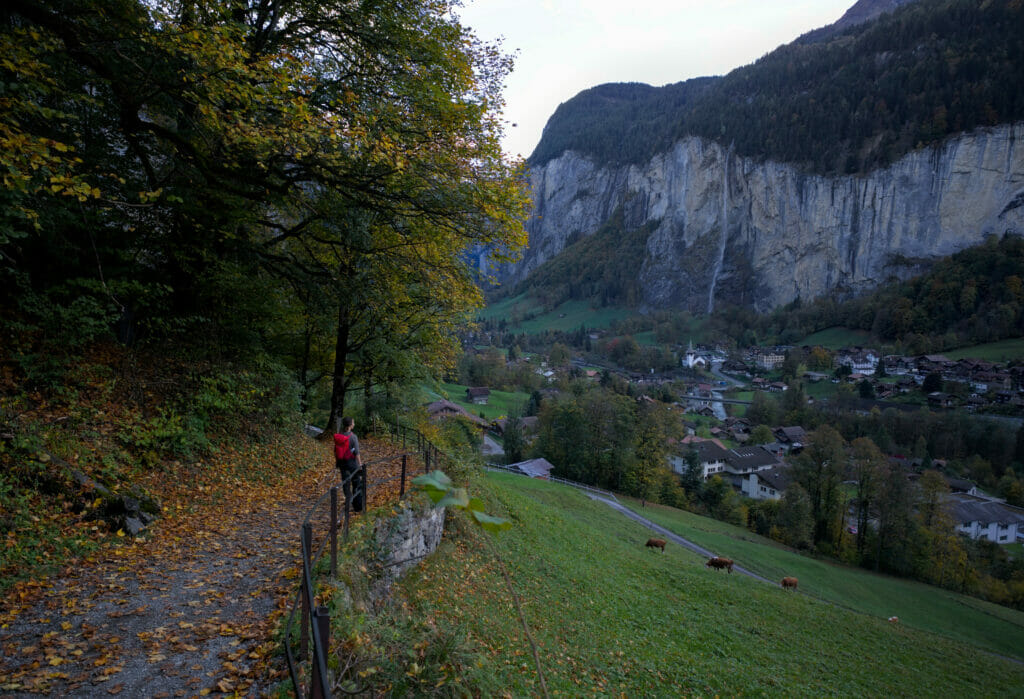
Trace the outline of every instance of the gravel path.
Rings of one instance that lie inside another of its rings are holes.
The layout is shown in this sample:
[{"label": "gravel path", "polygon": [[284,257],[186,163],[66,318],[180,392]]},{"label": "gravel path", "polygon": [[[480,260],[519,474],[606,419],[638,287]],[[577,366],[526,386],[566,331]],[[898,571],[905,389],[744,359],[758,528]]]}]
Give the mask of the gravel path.
[{"label": "gravel path", "polygon": [[91,697],[101,695],[155,698],[229,694],[256,695],[281,680],[280,659],[270,660],[277,649],[271,638],[278,617],[295,593],[298,564],[298,536],[309,505],[337,478],[333,465],[324,458],[324,464],[271,491],[245,488],[205,507],[156,522],[151,536],[106,549],[98,558],[82,562],[21,593],[24,599],[0,611],[0,692],[13,696]]}]

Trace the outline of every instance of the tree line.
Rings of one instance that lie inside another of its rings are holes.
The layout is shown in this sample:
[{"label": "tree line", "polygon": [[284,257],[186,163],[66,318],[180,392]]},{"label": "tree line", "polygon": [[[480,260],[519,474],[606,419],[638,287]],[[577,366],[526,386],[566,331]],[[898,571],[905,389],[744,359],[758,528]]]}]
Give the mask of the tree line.
[{"label": "tree line", "polygon": [[463,318],[483,300],[461,253],[473,245],[485,246],[498,261],[514,257],[523,243],[528,202],[518,170],[500,151],[502,87],[512,61],[459,24],[448,2],[351,3],[336,1],[181,2],[13,0],[0,11],[0,163],[0,317],[14,358],[30,382],[57,384],[77,353],[99,340],[176,354],[189,360],[236,364],[298,383],[304,407],[323,406],[326,423],[336,423],[353,397],[454,364]]},{"label": "tree line", "polygon": [[1024,8],[1014,0],[945,0],[908,4],[876,20],[835,32],[812,33],[720,78],[701,78],[658,88],[633,84],[602,85],[583,92],[557,108],[529,162],[539,165],[571,149],[608,163],[643,163],[685,135],[695,135],[733,145],[739,155],[791,162],[823,175],[865,172],[893,161],[913,149],[939,142],[948,135],[981,127],[1017,121],[1024,117],[1024,97],[1018,77],[1024,70]]}]

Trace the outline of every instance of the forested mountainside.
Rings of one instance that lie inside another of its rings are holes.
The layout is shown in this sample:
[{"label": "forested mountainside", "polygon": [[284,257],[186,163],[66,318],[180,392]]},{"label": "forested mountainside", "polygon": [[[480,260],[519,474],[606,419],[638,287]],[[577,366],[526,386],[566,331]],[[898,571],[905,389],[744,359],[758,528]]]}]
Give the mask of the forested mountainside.
[{"label": "forested mountainside", "polygon": [[798,164],[802,169],[826,175],[863,172],[891,163],[912,150],[976,128],[1024,120],[1024,6],[1017,0],[917,0],[871,21],[858,23],[860,3],[832,27],[814,32],[722,77],[695,79],[658,88],[634,84],[609,84],[586,90],[557,108],[529,162],[540,166],[570,149],[608,165],[642,164],[687,134],[732,144],[737,155]]}]

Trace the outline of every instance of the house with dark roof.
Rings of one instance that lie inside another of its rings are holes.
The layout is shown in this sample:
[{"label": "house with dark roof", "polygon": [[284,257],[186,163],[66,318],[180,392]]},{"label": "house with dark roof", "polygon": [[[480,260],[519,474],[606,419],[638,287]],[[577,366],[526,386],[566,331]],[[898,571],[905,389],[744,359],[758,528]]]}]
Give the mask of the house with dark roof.
[{"label": "house with dark roof", "polygon": [[[684,449],[692,448],[697,454],[701,470],[702,478],[706,480],[714,475],[733,476],[737,478],[735,484],[739,487],[739,476],[771,468],[780,464],[781,460],[778,455],[759,445],[727,449],[717,440],[700,440],[687,438],[684,442]],[[686,459],[679,455],[670,459],[672,470],[682,474]]]},{"label": "house with dark roof", "polygon": [[544,458],[537,458],[508,465],[509,469],[517,471],[532,478],[549,479],[551,470],[553,469],[553,465]]},{"label": "house with dark roof", "polygon": [[475,404],[487,404],[490,393],[490,389],[486,387],[470,387],[466,389],[466,396],[467,400]]},{"label": "house with dark roof", "polygon": [[799,426],[783,426],[773,429],[773,435],[780,444],[785,445],[787,449],[794,449],[798,447],[802,447],[806,441],[806,433],[803,427]]},{"label": "house with dark roof", "polygon": [[480,417],[470,414],[462,407],[450,401],[442,399],[426,405],[426,409],[429,419],[433,421],[446,418],[457,417],[465,418],[481,429],[485,430],[490,427],[490,423]]},{"label": "house with dark roof", "polygon": [[790,467],[785,465],[779,465],[765,470],[752,472],[743,477],[741,492],[752,499],[768,499],[777,500],[781,498],[792,480]]},{"label": "house with dark roof", "polygon": [[1008,544],[1015,543],[1019,536],[1024,539],[1024,509],[1008,505],[1003,502],[965,493],[951,494],[945,505],[956,523],[957,531],[965,534],[973,539],[984,539],[1000,544]]}]

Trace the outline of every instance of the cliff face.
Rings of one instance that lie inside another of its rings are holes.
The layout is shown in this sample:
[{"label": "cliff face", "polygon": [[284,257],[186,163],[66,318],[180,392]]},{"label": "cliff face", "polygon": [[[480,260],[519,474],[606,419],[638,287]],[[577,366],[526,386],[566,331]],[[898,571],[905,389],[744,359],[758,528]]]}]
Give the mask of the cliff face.
[{"label": "cliff face", "polygon": [[887,168],[862,176],[826,177],[806,174],[787,164],[754,161],[734,155],[728,147],[696,137],[685,138],[641,166],[604,167],[570,151],[530,171],[534,213],[527,225],[531,247],[511,272],[511,281],[518,281],[577,238],[592,233],[621,205],[627,229],[655,222],[639,274],[645,305],[654,308],[674,307],[706,312],[721,300],[765,310],[798,298],[807,300],[833,290],[859,293],[893,277],[906,277],[920,269],[919,265],[979,243],[989,234],[1024,233],[1024,123],[967,133],[940,146],[914,152]]}]

